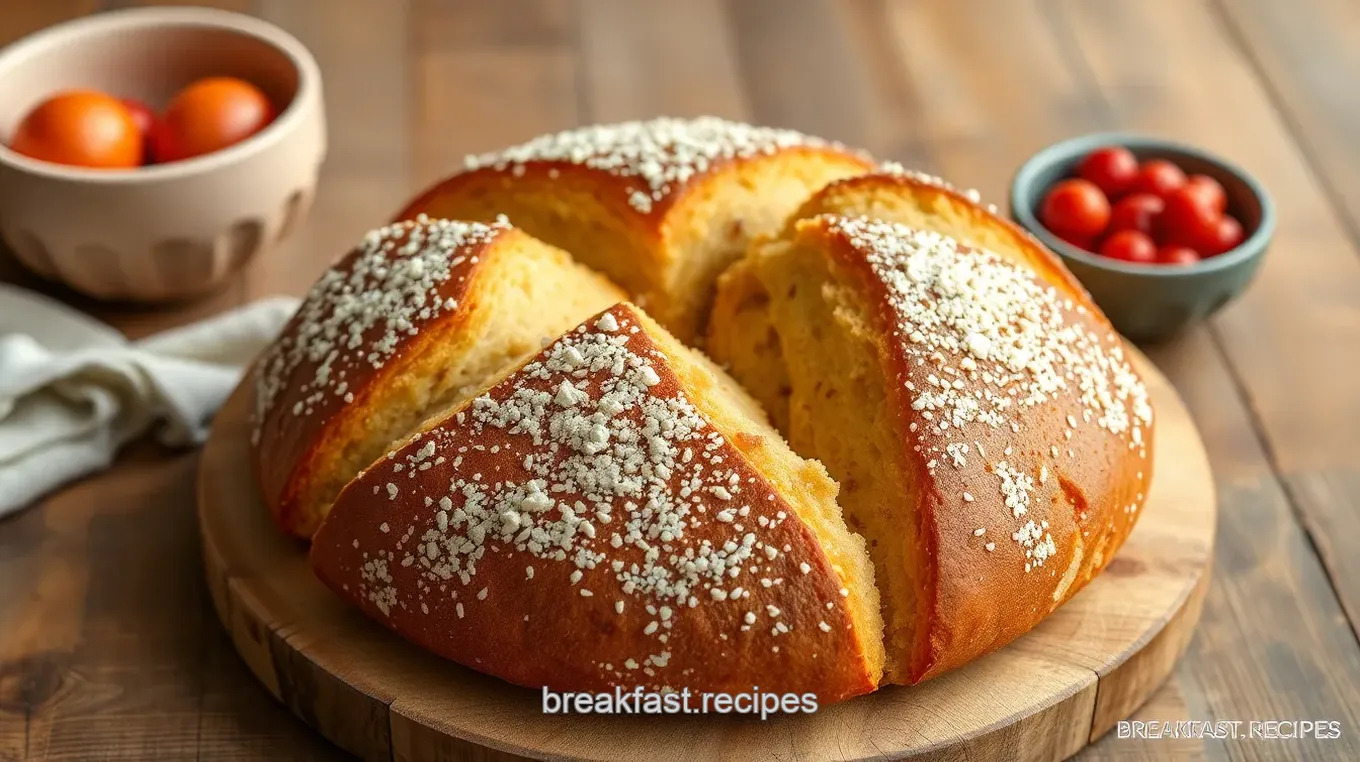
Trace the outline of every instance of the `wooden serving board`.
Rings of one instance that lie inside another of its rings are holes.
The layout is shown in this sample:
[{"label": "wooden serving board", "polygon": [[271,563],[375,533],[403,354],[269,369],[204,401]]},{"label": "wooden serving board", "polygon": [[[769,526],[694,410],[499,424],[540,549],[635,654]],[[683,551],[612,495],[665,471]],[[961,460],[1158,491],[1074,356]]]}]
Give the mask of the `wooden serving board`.
[{"label": "wooden serving board", "polygon": [[1165,378],[1138,354],[1157,409],[1154,483],[1141,519],[1123,548],[1099,577],[1027,636],[965,667],[916,687],[893,687],[808,714],[760,719],[727,715],[649,716],[543,715],[540,695],[440,659],[404,641],[345,604],[314,578],[306,562],[305,546],[275,530],[256,491],[247,458],[247,387],[238,390],[221,412],[201,459],[199,509],[207,578],[217,612],[246,663],[267,688],[293,712],[341,747],[369,760],[517,759],[881,759],[1058,760],[1072,755],[1134,711],[1164,679],[1191,637],[1209,580],[1215,522],[1214,485],[1202,444],[1186,410]]}]

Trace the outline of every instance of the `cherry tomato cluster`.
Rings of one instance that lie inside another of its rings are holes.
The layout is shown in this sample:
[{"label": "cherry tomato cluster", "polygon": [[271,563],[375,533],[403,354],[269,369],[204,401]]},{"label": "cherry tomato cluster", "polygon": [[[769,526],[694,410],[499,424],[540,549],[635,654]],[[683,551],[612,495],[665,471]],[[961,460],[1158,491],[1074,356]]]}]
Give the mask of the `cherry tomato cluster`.
[{"label": "cherry tomato cluster", "polygon": [[46,99],[24,117],[9,144],[11,150],[34,159],[68,165],[104,169],[123,169],[184,160],[226,148],[259,132],[275,118],[277,112],[267,97],[254,85],[233,77],[211,77],[198,80],[179,91],[159,114],[142,101],[120,98],[93,90],[64,91]]},{"label": "cherry tomato cluster", "polygon": [[1113,259],[1138,263],[1178,265],[1191,264],[1236,248],[1244,239],[1243,226],[1227,210],[1225,189],[1215,180],[1205,175],[1187,175],[1178,165],[1163,159],[1150,159],[1141,163],[1124,147],[1103,147],[1085,156],[1077,167],[1077,177],[1061,181],[1049,190],[1039,209],[1042,223],[1067,243]]}]

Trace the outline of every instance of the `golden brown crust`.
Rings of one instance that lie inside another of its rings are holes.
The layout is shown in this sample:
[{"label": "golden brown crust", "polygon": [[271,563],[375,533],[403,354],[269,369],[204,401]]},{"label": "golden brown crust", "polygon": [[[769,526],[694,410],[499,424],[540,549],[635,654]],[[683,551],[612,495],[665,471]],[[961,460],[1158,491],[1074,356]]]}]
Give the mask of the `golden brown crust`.
[{"label": "golden brown crust", "polygon": [[[840,144],[789,130],[761,127],[709,117],[689,119],[668,118],[590,126],[542,136],[505,150],[467,157],[466,171],[490,170],[518,177],[541,171],[552,179],[579,181],[589,172],[606,203],[621,210],[623,205],[659,226],[671,210],[692,192],[698,181],[731,168],[764,158],[779,157],[785,162],[802,155],[823,159],[852,160],[859,168],[868,169],[867,157]],[[572,173],[559,178],[559,172]]]},{"label": "golden brown crust", "polygon": [[853,172],[872,170],[874,165],[859,154],[832,143],[812,143],[804,145],[788,145],[770,153],[728,157],[712,161],[702,170],[689,175],[685,182],[667,186],[667,190],[642,205],[634,203],[640,182],[635,178],[567,159],[537,159],[504,165],[490,164],[464,170],[437,182],[412,199],[393,219],[399,221],[426,214],[444,199],[456,195],[497,192],[520,193],[550,186],[555,190],[568,189],[573,194],[591,198],[610,214],[626,220],[628,225],[654,241],[663,238],[670,214],[700,192],[705,184],[717,176],[767,161],[785,161],[801,157],[844,164]]},{"label": "golden brown crust", "polygon": [[[811,196],[789,220],[790,230],[795,221],[825,214],[848,216],[866,216],[911,225],[908,221],[896,218],[888,207],[891,202],[909,198],[936,216],[947,213],[978,230],[985,230],[1008,249],[1021,252],[1021,262],[1033,270],[1045,281],[1061,289],[1084,304],[1092,305],[1089,295],[1060,259],[1023,228],[998,214],[994,206],[983,206],[976,191],[960,189],[939,178],[889,163],[881,166],[877,171],[837,180]],[[1097,310],[1098,320],[1106,320]],[[1009,252],[997,250],[1004,257]]]},{"label": "golden brown crust", "polygon": [[[1040,348],[1021,336],[1004,356],[995,345],[981,357],[974,347],[942,345],[914,307],[902,297],[940,293],[900,288],[894,274],[922,267],[925,257],[906,262],[920,247],[943,246],[967,258],[991,259],[988,272],[970,265],[968,273],[990,279],[1010,267],[994,256],[927,235],[902,245],[914,233],[899,226],[824,216],[797,223],[798,236],[820,242],[874,308],[886,384],[892,395],[903,447],[896,467],[912,471],[918,489],[923,571],[916,645],[907,678],[914,683],[945,672],[1001,646],[1029,630],[1100,571],[1129,534],[1151,479],[1151,414],[1142,386],[1123,354],[1122,342],[1093,307],[1051,291],[1051,299],[1036,298],[1032,319],[1062,321],[1042,328],[1059,338]],[[1029,272],[1037,291],[1053,285]],[[974,298],[995,299],[999,293],[980,288]],[[928,309],[949,311],[943,299]],[[1016,351],[1035,354],[1034,358],[1017,357]]]},{"label": "golden brown crust", "polygon": [[623,303],[567,334],[473,401],[368,469],[344,490],[314,539],[311,557],[316,572],[336,592],[403,636],[443,656],[518,684],[576,691],[643,688],[814,693],[824,703],[871,691],[877,683],[846,608],[842,583],[812,531],[727,437],[750,434],[717,431],[697,413],[671,356],[648,334],[646,318]]},{"label": "golden brown crust", "polygon": [[[255,365],[256,402],[252,435],[255,474],[279,525],[294,535],[309,536],[318,518],[299,508],[304,493],[317,477],[314,457],[335,446],[340,429],[363,421],[381,403],[373,398],[402,376],[407,358],[419,357],[429,343],[459,336],[478,312],[475,285],[477,274],[496,254],[505,237],[522,236],[503,222],[489,225],[420,220],[408,221],[371,232],[363,243],[341,259],[316,283],[299,310]],[[421,261],[418,269],[402,270],[397,263]]]}]

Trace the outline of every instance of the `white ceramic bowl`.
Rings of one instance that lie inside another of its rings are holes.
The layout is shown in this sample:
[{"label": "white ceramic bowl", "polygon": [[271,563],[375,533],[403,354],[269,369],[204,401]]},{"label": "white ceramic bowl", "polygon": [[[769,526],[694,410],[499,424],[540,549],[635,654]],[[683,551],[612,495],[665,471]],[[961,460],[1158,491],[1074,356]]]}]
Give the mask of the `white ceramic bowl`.
[{"label": "white ceramic bowl", "polygon": [[309,207],[326,146],[321,80],[315,60],[300,42],[279,28],[249,16],[199,8],[143,8],[96,14],[45,29],[0,50],[0,140],[6,144],[26,112],[51,95],[66,89],[94,89],[142,100],[159,109],[183,86],[206,75],[239,76],[261,88],[281,111],[277,119],[261,132],[229,148],[189,160],[128,170],[96,170],[32,160],[0,145],[0,235],[23,263],[39,274],[97,298],[142,301],[176,300],[211,292],[246,262],[286,236]]}]

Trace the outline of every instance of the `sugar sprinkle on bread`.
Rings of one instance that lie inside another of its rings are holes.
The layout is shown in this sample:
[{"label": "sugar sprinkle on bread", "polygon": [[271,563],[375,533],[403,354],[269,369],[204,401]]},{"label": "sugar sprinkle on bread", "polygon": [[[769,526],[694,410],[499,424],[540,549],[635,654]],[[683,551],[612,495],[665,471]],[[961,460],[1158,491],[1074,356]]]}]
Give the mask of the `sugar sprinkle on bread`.
[{"label": "sugar sprinkle on bread", "polygon": [[[769,430],[730,407],[710,385],[726,383],[629,305],[619,305],[567,333],[434,426],[417,434],[367,470],[344,491],[314,540],[313,560],[322,576],[402,632],[436,630],[431,646],[456,659],[475,652],[463,631],[528,618],[569,646],[578,635],[574,619],[586,618],[609,633],[593,671],[582,677],[602,687],[632,681],[671,685],[702,659],[749,659],[753,647],[775,660],[842,654],[821,677],[789,676],[789,681],[829,692],[863,692],[876,684],[881,666],[880,621],[863,543],[849,534],[830,501],[834,491],[819,468],[803,465]],[[539,676],[544,666],[524,661],[497,667],[512,680],[523,671]],[[783,488],[752,469],[752,459],[764,456]],[[532,603],[532,596],[547,596],[556,611]],[[798,468],[802,478],[779,477],[777,470]],[[803,506],[822,500],[821,517]],[[538,624],[535,611],[551,616]]]},{"label": "sugar sprinkle on bread", "polygon": [[256,439],[260,433],[258,423],[266,416],[286,383],[295,382],[290,374],[305,361],[317,364],[311,378],[300,379],[305,397],[292,405],[292,415],[308,415],[322,395],[349,396],[346,369],[360,362],[377,368],[398,349],[401,336],[415,334],[423,323],[457,307],[457,301],[430,299],[433,290],[453,276],[468,255],[465,249],[484,243],[510,227],[504,219],[489,224],[420,218],[367,232],[357,255],[346,266],[329,268],[314,285],[295,316],[296,331],[270,346],[256,375]]},{"label": "sugar sprinkle on bread", "polygon": [[719,162],[772,154],[781,149],[796,146],[830,146],[831,142],[790,130],[754,126],[713,117],[700,117],[693,119],[662,118],[605,125],[594,125],[538,137],[523,144],[500,151],[466,157],[465,168],[471,170],[489,166],[501,169],[521,167],[530,162],[566,161],[608,171],[622,177],[636,178],[640,185],[630,189],[629,203],[639,212],[649,213],[654,203]]}]

